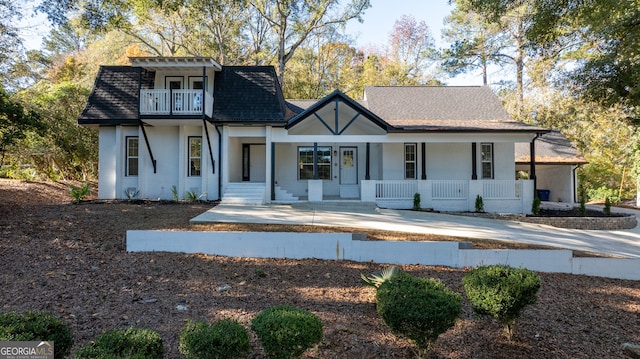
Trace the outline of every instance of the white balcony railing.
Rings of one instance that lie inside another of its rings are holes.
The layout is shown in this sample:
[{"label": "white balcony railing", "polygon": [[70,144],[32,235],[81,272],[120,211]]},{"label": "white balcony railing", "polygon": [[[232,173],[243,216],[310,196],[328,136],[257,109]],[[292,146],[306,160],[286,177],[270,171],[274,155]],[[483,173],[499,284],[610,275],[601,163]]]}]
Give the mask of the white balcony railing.
[{"label": "white balcony railing", "polygon": [[156,114],[169,115],[178,115],[201,114],[203,110],[203,95],[202,90],[195,90],[178,89],[174,90],[140,90],[140,113],[144,115],[152,115]]}]

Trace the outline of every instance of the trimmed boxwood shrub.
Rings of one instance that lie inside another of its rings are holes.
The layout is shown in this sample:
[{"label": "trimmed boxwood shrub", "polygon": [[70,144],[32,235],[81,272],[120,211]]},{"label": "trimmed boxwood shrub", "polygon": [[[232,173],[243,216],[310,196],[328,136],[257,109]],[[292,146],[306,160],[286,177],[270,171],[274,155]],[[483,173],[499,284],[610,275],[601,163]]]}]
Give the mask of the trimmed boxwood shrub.
[{"label": "trimmed boxwood shrub", "polygon": [[461,295],[450,290],[444,284],[432,279],[414,277],[406,273],[402,272],[393,278],[381,284],[376,293],[377,310],[384,322],[394,334],[411,339],[420,350],[428,350],[431,344],[443,333],[453,326],[461,311]]},{"label": "trimmed boxwood shrub", "polygon": [[71,330],[67,324],[60,319],[47,312],[26,312],[22,314],[14,312],[0,314],[0,341],[54,341],[54,355],[55,359],[67,357],[74,343],[73,335]]},{"label": "trimmed boxwood shrub", "polygon": [[164,351],[162,339],[158,332],[148,329],[132,327],[123,330],[119,329],[110,331],[102,334],[97,337],[95,341],[81,348],[75,353],[74,358],[79,359],[107,358],[110,359],[151,359],[162,358]]},{"label": "trimmed boxwood shrub", "polygon": [[290,306],[280,306],[267,309],[263,311],[254,318],[252,322],[252,329],[258,337],[268,357],[272,359],[282,359],[299,357],[308,349],[322,340],[323,328],[321,321],[316,315],[308,311]]},{"label": "trimmed boxwood shrub", "polygon": [[194,322],[190,321],[184,326],[179,336],[179,351],[188,359],[210,359],[239,358],[246,357],[250,350],[250,343],[248,334],[246,329],[236,321],[225,319],[216,322],[210,325],[203,321]]},{"label": "trimmed boxwood shrub", "polygon": [[536,294],[541,284],[539,276],[532,271],[522,268],[514,268],[504,265],[492,265],[475,268],[463,276],[463,284],[467,297],[472,305],[475,312],[479,314],[486,314],[492,316],[505,325],[505,329],[510,339],[513,331],[513,325],[525,306],[536,302]]}]

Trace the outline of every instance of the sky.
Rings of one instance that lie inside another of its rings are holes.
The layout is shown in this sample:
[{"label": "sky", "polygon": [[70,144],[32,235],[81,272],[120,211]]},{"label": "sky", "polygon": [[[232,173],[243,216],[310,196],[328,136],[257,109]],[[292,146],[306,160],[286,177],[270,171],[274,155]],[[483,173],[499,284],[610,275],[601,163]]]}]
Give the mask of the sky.
[{"label": "sky", "polygon": [[[362,24],[355,21],[349,22],[345,31],[356,38],[358,46],[365,47],[372,45],[380,46],[386,44],[390,33],[396,20],[403,15],[411,15],[419,22],[425,20],[438,47],[443,48],[449,46],[441,40],[441,31],[444,25],[444,18],[449,15],[453,7],[449,5],[449,0],[371,0],[371,7],[365,11]],[[444,80],[448,85],[467,86],[482,86],[482,77],[480,72],[460,75],[454,78]]]},{"label": "sky", "polygon": [[[354,20],[347,24],[346,33],[355,38],[359,47],[382,46],[386,44],[395,21],[403,15],[411,15],[418,21],[425,21],[429,27],[438,47],[448,47],[441,39],[441,33],[444,18],[449,14],[452,8],[447,0],[371,0],[371,7],[364,12],[362,24]],[[37,17],[25,16],[21,21],[22,34],[28,37],[27,46],[31,49],[40,48],[40,38],[48,32],[46,17],[41,14]],[[446,79],[447,85],[482,85],[482,78],[479,73],[463,74],[451,79]],[[33,1],[27,0],[18,0],[27,8],[32,8]]]},{"label": "sky", "polygon": [[386,43],[395,21],[403,15],[411,15],[418,21],[425,21],[429,27],[435,40],[439,46],[443,46],[440,36],[440,32],[443,26],[443,20],[450,12],[453,7],[448,5],[448,0],[371,0],[371,7],[365,11],[362,24],[355,21],[350,22],[347,27],[347,32],[357,37],[358,45],[365,46],[371,44],[382,44]]}]

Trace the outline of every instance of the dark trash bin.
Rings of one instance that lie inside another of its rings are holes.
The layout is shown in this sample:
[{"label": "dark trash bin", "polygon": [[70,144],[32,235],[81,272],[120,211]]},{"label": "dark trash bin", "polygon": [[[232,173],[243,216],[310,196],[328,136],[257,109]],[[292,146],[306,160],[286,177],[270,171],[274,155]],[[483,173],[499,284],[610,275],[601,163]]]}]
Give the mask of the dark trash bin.
[{"label": "dark trash bin", "polygon": [[541,201],[549,201],[550,195],[550,190],[543,189],[539,189],[541,190],[538,190],[538,196]]}]

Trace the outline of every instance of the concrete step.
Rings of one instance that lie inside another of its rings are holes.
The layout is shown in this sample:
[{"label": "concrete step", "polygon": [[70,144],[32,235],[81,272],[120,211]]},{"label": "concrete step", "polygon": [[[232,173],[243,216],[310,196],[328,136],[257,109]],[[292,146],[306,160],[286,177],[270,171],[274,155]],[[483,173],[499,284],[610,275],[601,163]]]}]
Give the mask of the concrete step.
[{"label": "concrete step", "polygon": [[275,186],[275,200],[279,202],[294,202],[299,201],[299,197],[295,196],[289,192],[279,186]]},{"label": "concrete step", "polygon": [[249,204],[262,205],[265,201],[265,189],[266,187],[264,183],[244,182],[242,183],[231,183],[225,187],[221,200],[222,203]]}]

